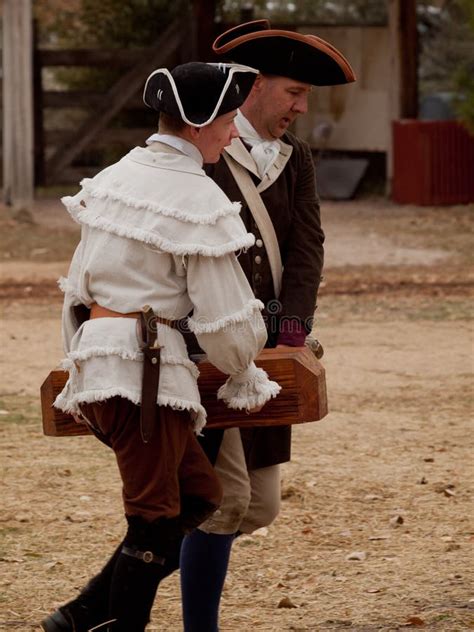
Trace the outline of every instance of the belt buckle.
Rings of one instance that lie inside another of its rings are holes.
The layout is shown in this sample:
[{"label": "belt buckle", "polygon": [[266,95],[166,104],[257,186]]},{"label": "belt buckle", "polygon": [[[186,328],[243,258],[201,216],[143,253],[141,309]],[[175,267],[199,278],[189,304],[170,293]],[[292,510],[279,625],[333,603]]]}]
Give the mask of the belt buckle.
[{"label": "belt buckle", "polygon": [[143,551],[142,558],[143,562],[148,563],[149,563],[153,562],[154,558],[154,554],[150,551],[145,551],[144,553]]}]

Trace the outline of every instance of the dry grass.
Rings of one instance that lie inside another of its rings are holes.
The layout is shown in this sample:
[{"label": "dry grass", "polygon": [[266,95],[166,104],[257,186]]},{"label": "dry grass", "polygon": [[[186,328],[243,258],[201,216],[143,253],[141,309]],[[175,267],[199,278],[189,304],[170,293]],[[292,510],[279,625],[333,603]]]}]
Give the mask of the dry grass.
[{"label": "dry grass", "polygon": [[[221,632],[237,632],[243,629],[266,632],[342,630],[384,632],[417,628],[453,632],[474,629],[473,554],[474,535],[472,495],[474,476],[472,442],[472,328],[469,321],[472,290],[464,252],[465,226],[442,213],[451,257],[444,266],[329,268],[319,310],[318,333],[324,344],[331,414],[323,421],[294,428],[293,459],[283,467],[283,503],[281,515],[270,528],[236,541],[222,601]],[[91,437],[48,439],[41,434],[37,390],[43,377],[60,356],[58,296],[41,296],[42,279],[34,284],[38,294],[1,300],[3,323],[1,334],[3,384],[0,394],[0,460],[2,476],[0,527],[0,631],[35,630],[42,616],[71,596],[98,570],[123,534],[120,485],[112,453]],[[180,632],[181,625],[178,575],[167,579],[160,588],[149,629],[158,632]],[[338,207],[334,227],[341,229],[346,212],[353,237],[370,217],[360,214],[360,209]],[[401,231],[410,227],[410,215],[402,211],[396,218]],[[427,247],[422,230],[411,246]],[[296,607],[278,608],[283,597]],[[20,378],[27,357],[28,379]],[[406,286],[418,274],[418,287]],[[4,277],[3,289],[15,280]],[[347,559],[356,552],[360,560]],[[391,235],[381,228],[384,239]]]}]

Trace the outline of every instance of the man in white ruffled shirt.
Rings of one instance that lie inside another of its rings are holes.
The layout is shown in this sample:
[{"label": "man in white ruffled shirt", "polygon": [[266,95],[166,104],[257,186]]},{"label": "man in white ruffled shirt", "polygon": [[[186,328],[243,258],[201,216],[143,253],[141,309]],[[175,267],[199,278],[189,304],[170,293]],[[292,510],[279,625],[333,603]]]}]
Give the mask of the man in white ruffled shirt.
[{"label": "man in white ruffled shirt", "polygon": [[[255,411],[278,394],[280,387],[253,363],[268,338],[260,312],[263,306],[254,296],[235,254],[255,243],[239,218],[240,204],[234,204],[202,170],[203,162],[217,162],[223,149],[237,134],[233,118],[255,79],[256,71],[244,66],[189,63],[170,71],[161,68],[148,77],[143,101],[160,114],[160,133],[147,148],[136,147],[115,164],[81,183],[81,191],[62,200],[81,228],[81,241],[73,257],[68,277],[60,282],[65,295],[63,311],[63,335],[69,381],[54,403],[57,408],[83,417],[99,439],[114,450],[120,474],[127,528],[124,540],[98,575],[71,601],[40,623],[45,632],[85,632],[93,628],[121,632],[143,632],[148,622],[158,584],[177,566],[183,534],[190,532],[218,507],[223,494],[217,476],[195,437],[206,423],[206,412],[201,404],[197,384],[198,369],[188,356],[185,342],[175,323],[193,312],[189,325],[211,362],[230,377],[216,395],[230,407]],[[145,400],[146,355],[136,327],[143,305],[150,305],[158,318],[149,325],[155,329],[160,371],[152,401],[152,418],[145,437],[141,414]],[[78,318],[87,310],[88,319]]]}]

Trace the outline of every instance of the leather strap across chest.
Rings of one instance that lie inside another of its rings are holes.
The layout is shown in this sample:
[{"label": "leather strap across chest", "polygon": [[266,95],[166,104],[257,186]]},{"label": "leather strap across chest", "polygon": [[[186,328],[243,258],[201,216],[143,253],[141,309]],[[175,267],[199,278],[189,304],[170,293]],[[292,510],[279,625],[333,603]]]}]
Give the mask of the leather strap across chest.
[{"label": "leather strap across chest", "polygon": [[267,209],[250,175],[244,166],[243,166],[227,153],[223,152],[224,159],[230,170],[248,206],[257,225],[263,240],[268,257],[272,275],[275,297],[278,298],[281,290],[283,267],[279,245],[275,230]]}]

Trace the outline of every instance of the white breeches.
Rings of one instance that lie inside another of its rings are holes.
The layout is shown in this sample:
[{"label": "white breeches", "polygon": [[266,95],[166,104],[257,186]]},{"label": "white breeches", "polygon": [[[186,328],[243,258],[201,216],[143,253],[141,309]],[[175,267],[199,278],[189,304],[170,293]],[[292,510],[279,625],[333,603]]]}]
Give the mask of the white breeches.
[{"label": "white breeches", "polygon": [[280,466],[278,465],[252,470],[247,469],[239,428],[225,430],[215,466],[215,470],[223,488],[224,494],[221,506],[210,518],[200,525],[199,529],[207,533],[224,534],[230,534],[239,531],[248,534],[261,527],[269,525],[279,513],[281,493]]}]

